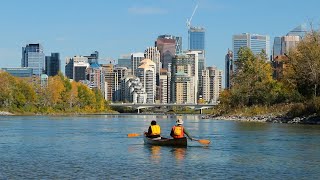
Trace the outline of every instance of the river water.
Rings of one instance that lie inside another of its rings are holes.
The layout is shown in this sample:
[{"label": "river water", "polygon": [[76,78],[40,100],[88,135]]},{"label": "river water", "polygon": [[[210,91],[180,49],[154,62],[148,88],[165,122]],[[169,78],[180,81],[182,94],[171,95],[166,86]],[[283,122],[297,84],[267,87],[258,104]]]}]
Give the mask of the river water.
[{"label": "river water", "polygon": [[163,136],[169,136],[171,126],[175,124],[176,116],[148,115],[94,115],[90,116],[0,116],[0,179],[320,179],[320,126],[258,123],[202,119],[198,116],[183,116],[185,128],[197,139],[211,139],[211,144],[205,147],[197,142],[188,142],[188,148],[180,148],[151,146],[143,145],[143,137],[128,138],[127,133],[141,133],[146,130],[152,119],[156,119],[161,126]]}]

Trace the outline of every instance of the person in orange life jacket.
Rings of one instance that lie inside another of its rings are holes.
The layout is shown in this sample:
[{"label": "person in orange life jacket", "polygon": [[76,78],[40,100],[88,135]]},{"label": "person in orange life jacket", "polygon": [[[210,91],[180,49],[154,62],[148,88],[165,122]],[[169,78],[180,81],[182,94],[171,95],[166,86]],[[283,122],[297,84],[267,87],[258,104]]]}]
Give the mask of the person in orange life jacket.
[{"label": "person in orange life jacket", "polygon": [[180,118],[178,118],[177,122],[176,120],[176,125],[173,126],[171,130],[170,136],[174,138],[174,139],[183,138],[184,136],[185,133],[189,139],[192,140],[193,140],[193,139],[189,133],[187,131],[182,125],[183,124],[183,120]]},{"label": "person in orange life jacket", "polygon": [[157,123],[154,119],[153,121],[152,119],[151,124],[148,129],[148,132],[146,134],[147,137],[152,138],[158,138],[162,136],[160,136],[161,130],[161,129],[159,125],[157,125]]}]

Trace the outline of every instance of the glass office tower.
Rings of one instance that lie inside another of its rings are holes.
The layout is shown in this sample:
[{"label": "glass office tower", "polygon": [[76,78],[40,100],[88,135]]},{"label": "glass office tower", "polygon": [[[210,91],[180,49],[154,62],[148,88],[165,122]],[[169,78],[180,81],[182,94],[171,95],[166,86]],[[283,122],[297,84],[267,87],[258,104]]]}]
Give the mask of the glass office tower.
[{"label": "glass office tower", "polygon": [[49,76],[53,76],[57,75],[60,70],[60,54],[58,53],[51,53],[51,56],[46,56],[45,59],[46,68],[45,69],[45,74],[47,74]]},{"label": "glass office tower", "polygon": [[269,60],[270,56],[270,37],[266,35],[252,34],[246,33],[242,33],[244,34],[234,35],[233,36],[233,40],[232,40],[234,56],[234,61],[237,61],[238,59],[238,51],[239,51],[241,47],[247,47],[251,49],[254,54],[259,54],[263,50],[265,51],[268,58]]},{"label": "glass office tower", "polygon": [[29,67],[33,69],[33,72],[35,75],[39,75],[43,73],[44,72],[45,62],[45,56],[43,52],[43,48],[39,43],[37,44],[27,44],[26,47],[22,47],[22,52],[21,67]]},{"label": "glass office tower", "polygon": [[189,46],[188,49],[191,50],[204,51],[205,49],[205,29],[202,27],[190,27],[188,31]]}]

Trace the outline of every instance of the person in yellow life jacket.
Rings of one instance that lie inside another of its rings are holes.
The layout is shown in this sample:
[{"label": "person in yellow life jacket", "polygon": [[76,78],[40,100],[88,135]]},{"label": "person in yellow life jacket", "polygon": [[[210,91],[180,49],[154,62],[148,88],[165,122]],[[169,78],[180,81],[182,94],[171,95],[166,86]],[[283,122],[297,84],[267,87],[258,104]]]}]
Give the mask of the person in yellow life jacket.
[{"label": "person in yellow life jacket", "polygon": [[147,137],[152,138],[160,138],[161,136],[160,137],[161,131],[161,129],[159,125],[157,125],[157,123],[154,119],[153,121],[152,119],[151,124],[148,129],[148,132],[146,134]]},{"label": "person in yellow life jacket", "polygon": [[193,140],[193,139],[186,129],[184,128],[182,124],[183,124],[183,120],[180,118],[178,118],[176,122],[176,125],[173,126],[171,130],[170,136],[174,138],[174,139],[183,138],[184,138],[184,134],[185,135],[191,140]]}]

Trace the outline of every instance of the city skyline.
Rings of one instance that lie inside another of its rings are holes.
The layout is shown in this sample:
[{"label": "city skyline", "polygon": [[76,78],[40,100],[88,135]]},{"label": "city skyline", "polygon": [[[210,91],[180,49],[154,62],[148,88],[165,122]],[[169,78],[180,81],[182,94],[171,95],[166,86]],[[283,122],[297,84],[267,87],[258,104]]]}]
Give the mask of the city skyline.
[{"label": "city skyline", "polygon": [[[36,0],[26,2],[14,0],[1,3],[0,19],[2,23],[0,53],[0,68],[11,67],[20,67],[21,55],[21,47],[31,43],[42,43],[45,55],[55,52],[59,52],[63,66],[65,57],[71,57],[75,55],[84,55],[89,54],[96,50],[100,53],[101,60],[111,59],[116,60],[122,55],[137,52],[143,52],[147,47],[152,46],[159,35],[166,34],[182,37],[183,50],[187,50],[188,34],[186,19],[190,18],[197,1],[190,0],[184,1],[180,0],[142,1],[133,1],[125,0],[110,3],[98,0],[93,3],[86,1],[70,1],[64,2],[59,0],[52,2],[45,2]],[[220,69],[224,69],[224,58],[228,48],[232,50],[232,35],[243,33],[265,34],[270,36],[271,48],[274,37],[284,35],[298,25],[312,21],[316,26],[319,20],[316,7],[320,2],[312,0],[308,3],[298,5],[286,0],[279,2],[272,0],[267,2],[263,1],[255,1],[239,2],[232,0],[225,2],[221,0],[212,1],[206,0],[199,0],[199,6],[191,22],[192,26],[200,26],[206,28],[206,60],[207,66],[216,66]],[[269,11],[261,11],[261,7]],[[106,60],[99,63],[107,63]]]}]

